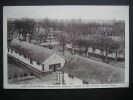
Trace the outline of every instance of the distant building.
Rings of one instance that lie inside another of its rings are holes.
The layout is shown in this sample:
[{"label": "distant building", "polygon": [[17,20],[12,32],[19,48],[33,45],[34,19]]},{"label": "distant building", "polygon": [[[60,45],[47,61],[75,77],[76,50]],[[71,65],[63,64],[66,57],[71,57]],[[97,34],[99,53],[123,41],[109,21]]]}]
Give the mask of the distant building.
[{"label": "distant building", "polygon": [[39,40],[38,40],[40,44],[40,45],[45,46],[50,46],[48,45],[54,46],[60,43],[57,42],[57,35],[55,31],[54,32],[52,28],[45,29],[41,27],[38,29],[37,27],[35,30],[36,33],[38,34],[37,39],[39,35]]},{"label": "distant building", "polygon": [[46,37],[46,41],[51,43],[52,42],[57,42],[57,38],[56,40],[57,36],[56,31],[53,30],[53,28],[48,28]]},{"label": "distant building", "polygon": [[8,50],[8,55],[11,57],[16,59],[32,68],[38,71],[43,72],[56,71],[58,69],[62,68],[64,66],[66,59],[62,56],[56,52],[55,52],[52,50],[39,46],[29,43],[22,41],[16,40],[18,39],[14,39],[9,43]]},{"label": "distant building", "polygon": [[111,65],[104,63],[89,59],[84,57],[78,56],[74,56],[73,59],[72,59],[65,64],[64,67],[61,68],[59,72],[57,72],[57,81],[59,84],[74,85],[93,84],[103,84],[120,83],[124,83],[125,77],[124,69],[122,68]]},{"label": "distant building", "polygon": [[46,41],[49,42],[55,42],[56,40],[56,34],[54,32],[50,32],[47,34],[47,38]]}]

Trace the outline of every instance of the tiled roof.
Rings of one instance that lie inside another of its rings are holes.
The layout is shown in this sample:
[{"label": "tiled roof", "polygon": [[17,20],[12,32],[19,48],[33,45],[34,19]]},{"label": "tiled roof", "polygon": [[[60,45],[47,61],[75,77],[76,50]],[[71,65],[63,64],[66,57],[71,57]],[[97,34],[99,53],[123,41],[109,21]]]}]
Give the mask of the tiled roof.
[{"label": "tiled roof", "polygon": [[37,62],[42,63],[51,56],[54,52],[53,50],[39,46],[29,43],[22,41],[20,42],[19,40],[15,39],[14,39],[10,42],[9,47],[22,54],[23,55],[27,56],[28,58],[32,59]]},{"label": "tiled roof", "polygon": [[65,65],[61,70],[80,79],[93,84],[112,83],[117,83],[124,82],[125,76],[124,72],[124,68],[116,67],[109,64],[104,63],[89,59],[84,57],[78,56],[73,55],[73,60],[72,58],[69,62],[68,61]]}]

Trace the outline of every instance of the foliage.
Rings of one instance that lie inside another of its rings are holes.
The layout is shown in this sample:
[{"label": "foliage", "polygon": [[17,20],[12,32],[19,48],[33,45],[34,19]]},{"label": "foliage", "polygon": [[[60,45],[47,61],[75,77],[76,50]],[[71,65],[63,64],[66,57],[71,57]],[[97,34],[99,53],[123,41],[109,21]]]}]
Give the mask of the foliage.
[{"label": "foliage", "polygon": [[[73,45],[71,46],[73,47],[77,46],[80,50],[81,52],[82,48],[85,48],[85,52],[88,52],[88,47],[90,47],[94,49],[98,49],[101,51],[102,55],[107,57],[109,53],[112,53],[118,51],[125,51],[120,49],[123,48],[124,50],[125,44],[125,23],[123,20],[119,21],[113,20],[110,22],[101,23],[97,22],[86,22],[80,19],[76,20],[75,19],[67,20],[57,20],[45,18],[44,19],[36,20],[28,18],[23,18],[21,19],[16,19],[12,21],[8,21],[8,33],[10,34],[14,34],[13,31],[14,28],[19,33],[19,37],[22,34],[24,38],[24,40],[26,40],[26,36],[29,35],[29,42],[31,42],[31,39],[36,39],[37,37],[37,41],[42,40],[45,42],[48,34],[50,33],[50,29],[54,29],[52,30],[56,33],[56,37],[62,46],[64,52],[65,45],[68,43]],[[121,39],[121,41],[117,41],[112,37],[120,37]],[[41,30],[43,27],[44,31],[44,32],[41,33]],[[106,55],[103,55],[104,50],[106,53]]]},{"label": "foliage", "polygon": [[7,20],[7,31],[8,39],[11,40],[11,36],[13,35],[15,31],[15,27],[13,21],[11,20]]}]

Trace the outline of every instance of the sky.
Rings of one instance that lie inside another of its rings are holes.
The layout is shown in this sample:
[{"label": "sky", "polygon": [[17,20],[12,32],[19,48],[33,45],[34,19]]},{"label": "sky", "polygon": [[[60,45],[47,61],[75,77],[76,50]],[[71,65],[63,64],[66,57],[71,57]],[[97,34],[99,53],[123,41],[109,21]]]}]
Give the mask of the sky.
[{"label": "sky", "polygon": [[123,20],[127,18],[128,18],[129,12],[129,7],[127,6],[4,6],[3,11],[4,16],[6,16],[8,18],[22,18],[26,17],[31,18],[42,18],[59,19],[80,19],[93,20],[97,19],[102,20]]}]

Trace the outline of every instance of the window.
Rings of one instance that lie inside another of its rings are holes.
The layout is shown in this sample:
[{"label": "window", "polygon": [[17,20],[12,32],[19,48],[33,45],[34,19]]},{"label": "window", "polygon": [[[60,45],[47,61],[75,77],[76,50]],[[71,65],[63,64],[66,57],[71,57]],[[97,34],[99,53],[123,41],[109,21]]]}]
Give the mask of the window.
[{"label": "window", "polygon": [[57,67],[55,68],[61,68],[61,63],[57,64]]},{"label": "window", "polygon": [[42,71],[44,71],[44,63],[42,66]]},{"label": "window", "polygon": [[13,50],[11,48],[11,53],[13,53]]},{"label": "window", "polygon": [[17,51],[14,52],[17,53]]},{"label": "window", "polygon": [[28,58],[25,56],[24,54],[24,58]]},{"label": "window", "polygon": [[55,64],[49,65],[49,69],[52,69],[61,68],[61,63],[57,63],[59,64]]},{"label": "window", "polygon": [[8,51],[9,53],[9,49],[8,47]]},{"label": "window", "polygon": [[68,74],[69,78],[72,78],[73,80],[73,75]]},{"label": "window", "polygon": [[37,61],[37,65],[40,65],[39,61],[38,63]]},{"label": "window", "polygon": [[83,80],[83,84],[90,84],[88,82],[84,81]]},{"label": "window", "polygon": [[33,60],[31,58],[30,60],[30,64],[33,64]]},{"label": "window", "polygon": [[52,69],[53,69],[53,65],[49,65],[49,70]]}]

